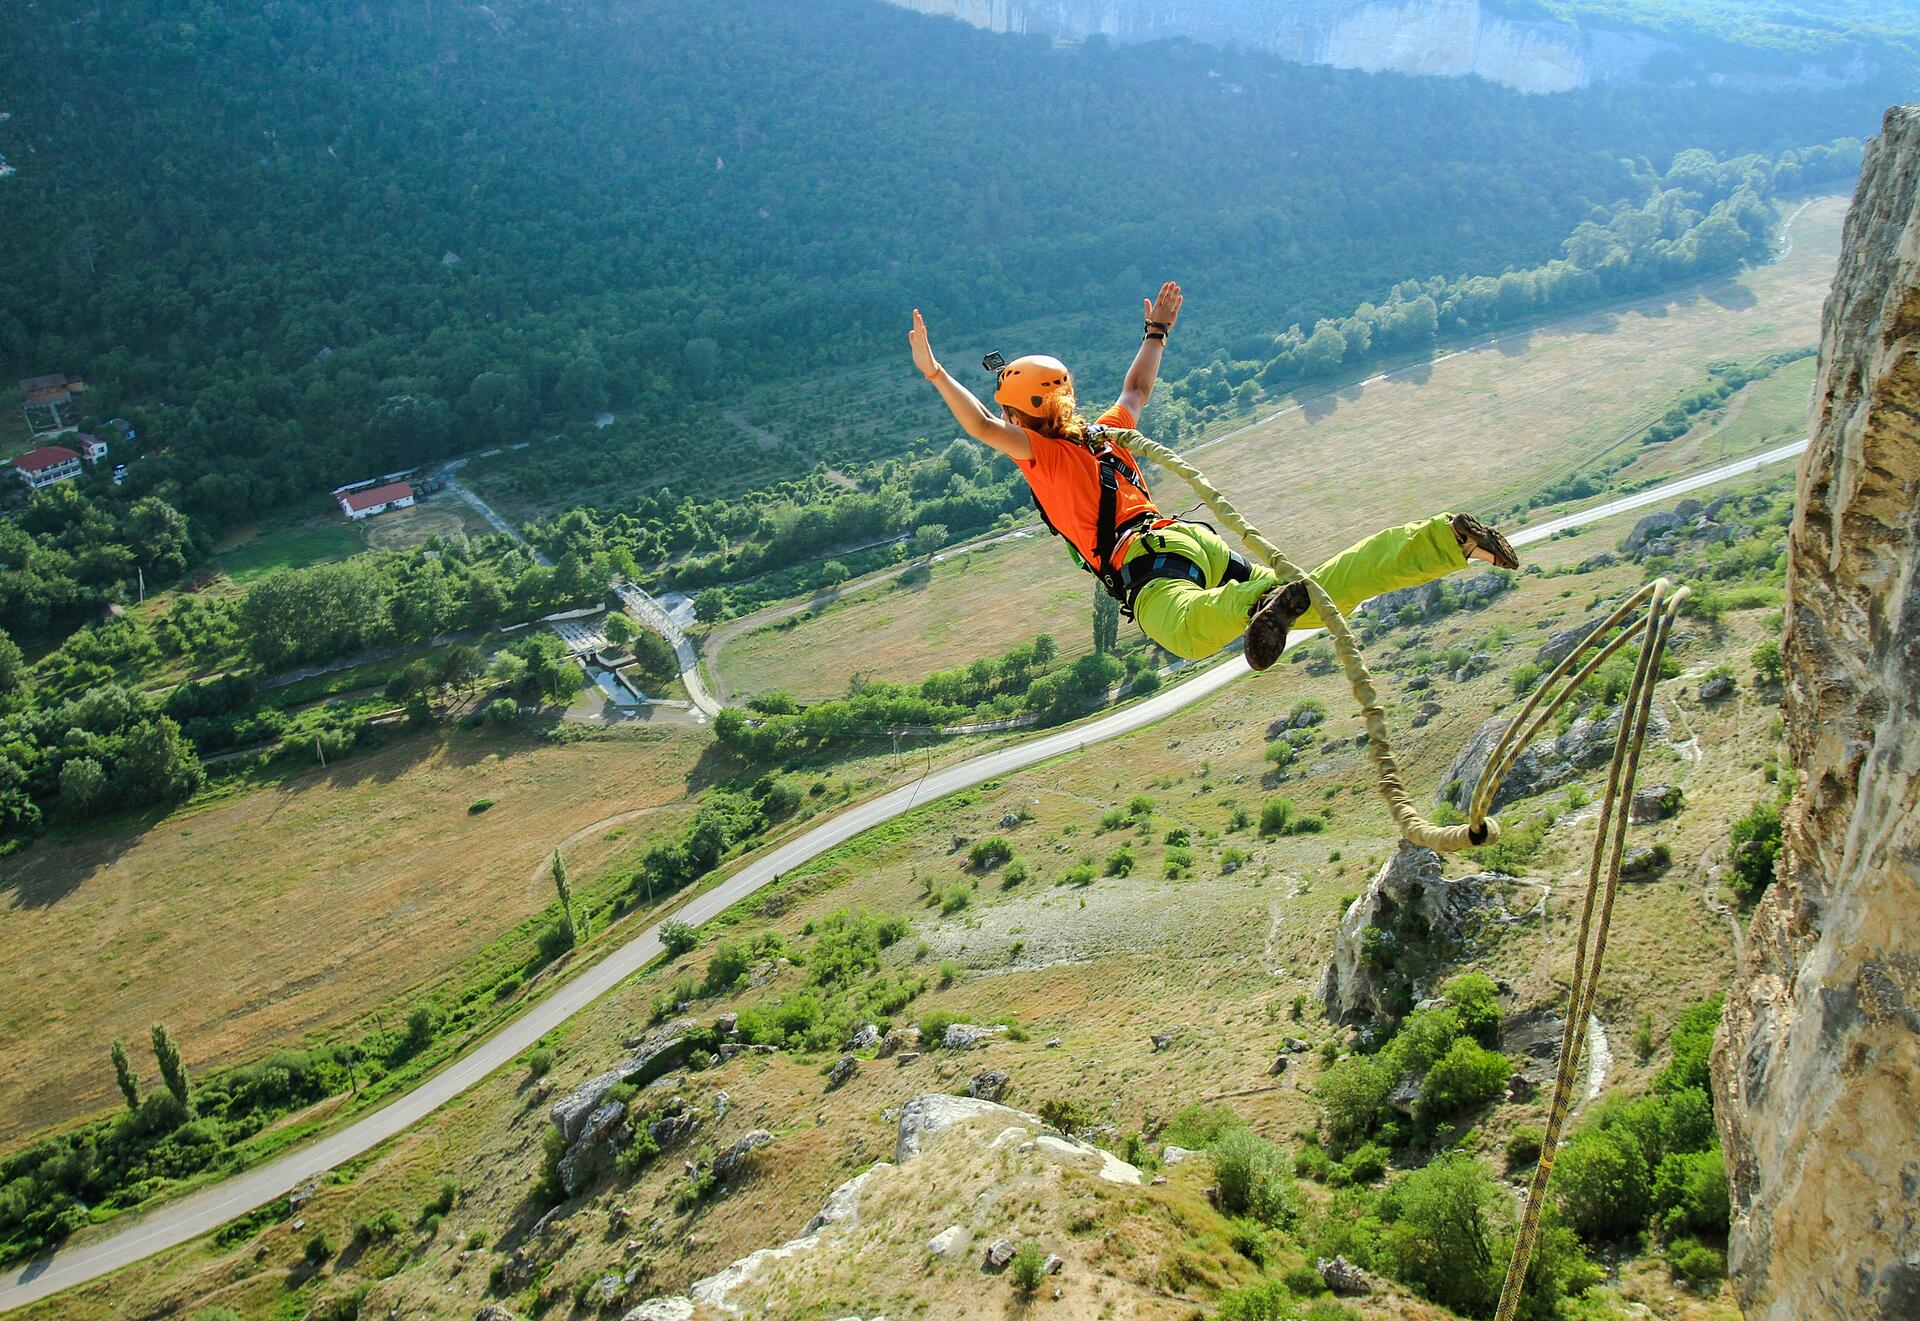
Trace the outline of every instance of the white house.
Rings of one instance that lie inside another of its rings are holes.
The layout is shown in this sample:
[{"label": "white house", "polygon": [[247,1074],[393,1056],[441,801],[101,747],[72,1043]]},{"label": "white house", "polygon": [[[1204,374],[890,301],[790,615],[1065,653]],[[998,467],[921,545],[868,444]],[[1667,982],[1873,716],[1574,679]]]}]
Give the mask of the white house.
[{"label": "white house", "polygon": [[79,433],[77,437],[81,455],[88,465],[96,464],[108,454],[108,444],[90,433]]},{"label": "white house", "polygon": [[36,448],[20,456],[13,462],[11,471],[31,488],[37,490],[77,476],[83,471],[80,453],[63,446],[50,445]]},{"label": "white house", "polygon": [[403,508],[412,506],[415,502],[412,487],[403,481],[344,492],[338,496],[340,507],[349,519],[358,520],[378,514],[390,508]]}]

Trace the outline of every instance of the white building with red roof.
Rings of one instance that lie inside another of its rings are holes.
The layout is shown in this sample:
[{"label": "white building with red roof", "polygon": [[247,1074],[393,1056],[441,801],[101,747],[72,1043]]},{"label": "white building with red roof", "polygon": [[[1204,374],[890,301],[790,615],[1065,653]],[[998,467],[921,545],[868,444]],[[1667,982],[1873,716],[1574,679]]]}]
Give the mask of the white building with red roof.
[{"label": "white building with red roof", "polygon": [[415,501],[412,486],[405,482],[394,482],[340,493],[337,498],[342,511],[349,519],[358,520],[378,514],[390,508],[403,508],[412,506]]},{"label": "white building with red roof", "polygon": [[82,459],[78,452],[63,446],[47,445],[30,450],[13,461],[11,471],[31,488],[37,490],[78,476],[82,470]]}]

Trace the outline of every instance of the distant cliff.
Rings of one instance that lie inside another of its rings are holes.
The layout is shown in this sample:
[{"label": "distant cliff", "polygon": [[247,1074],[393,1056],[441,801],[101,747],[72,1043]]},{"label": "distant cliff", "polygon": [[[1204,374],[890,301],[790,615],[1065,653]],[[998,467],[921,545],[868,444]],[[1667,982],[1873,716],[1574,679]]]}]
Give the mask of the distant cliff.
[{"label": "distant cliff", "polygon": [[1714,1059],[1715,1087],[1734,1200],[1729,1273],[1750,1321],[1907,1321],[1920,1316],[1920,106],[1890,110],[1882,136],[1869,146],[1824,315],[1814,440],[1802,461],[1789,559],[1785,639],[1787,733],[1798,789],[1788,809],[1780,875],[1756,909]]},{"label": "distant cliff", "polygon": [[1266,51],[1300,62],[1363,70],[1449,76],[1476,75],[1526,92],[1559,92],[1603,82],[1638,82],[1656,57],[1664,57],[1662,77],[1768,86],[1823,86],[1860,80],[1870,72],[1862,63],[1833,70],[1822,65],[1760,60],[1750,68],[1721,67],[1689,69],[1678,41],[1652,32],[1510,17],[1475,0],[1141,0],[889,0],[904,8],[956,18],[990,31],[1048,36],[1076,42],[1097,34],[1122,43],[1177,37]]}]

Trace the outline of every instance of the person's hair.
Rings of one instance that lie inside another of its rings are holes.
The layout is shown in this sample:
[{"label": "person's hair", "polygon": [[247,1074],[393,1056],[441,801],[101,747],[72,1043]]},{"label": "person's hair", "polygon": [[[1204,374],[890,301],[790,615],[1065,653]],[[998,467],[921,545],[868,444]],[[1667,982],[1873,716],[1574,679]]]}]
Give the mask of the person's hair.
[{"label": "person's hair", "polygon": [[1044,435],[1080,444],[1086,442],[1087,424],[1078,412],[1075,396],[1069,391],[1063,391],[1047,398],[1039,415],[1003,403],[1003,409],[1010,419],[1020,425]]}]

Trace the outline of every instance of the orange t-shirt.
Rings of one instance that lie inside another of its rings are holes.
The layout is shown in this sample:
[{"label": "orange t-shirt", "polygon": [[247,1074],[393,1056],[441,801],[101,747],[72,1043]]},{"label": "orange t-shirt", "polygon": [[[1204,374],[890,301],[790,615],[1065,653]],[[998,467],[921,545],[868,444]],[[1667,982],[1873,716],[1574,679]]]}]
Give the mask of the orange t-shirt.
[{"label": "orange t-shirt", "polygon": [[[1015,460],[1055,530],[1071,544],[1088,564],[1095,564],[1100,496],[1099,462],[1088,447],[1026,429],[1032,448],[1031,460]],[[1159,512],[1143,489],[1123,480],[1118,485],[1115,522],[1118,527],[1143,512]],[[1096,419],[1099,425],[1131,430],[1136,422],[1130,410],[1116,404]],[[1138,475],[1139,466],[1133,455],[1110,436],[1116,455]]]}]

